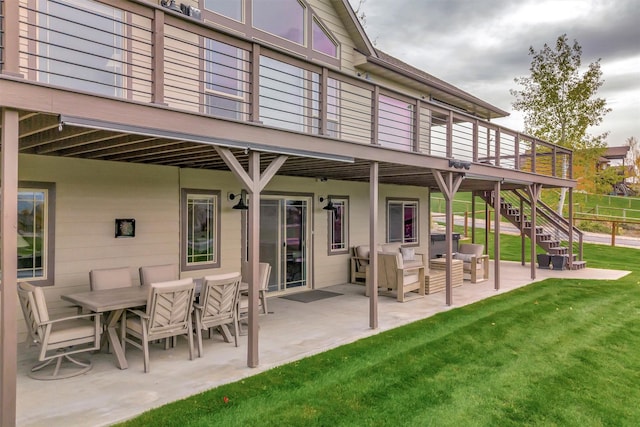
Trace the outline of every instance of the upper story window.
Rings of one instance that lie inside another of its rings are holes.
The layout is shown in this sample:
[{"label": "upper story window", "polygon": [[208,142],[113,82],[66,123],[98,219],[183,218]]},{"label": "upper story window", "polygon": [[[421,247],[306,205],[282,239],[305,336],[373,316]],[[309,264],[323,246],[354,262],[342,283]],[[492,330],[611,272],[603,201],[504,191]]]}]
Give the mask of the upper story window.
[{"label": "upper story window", "polygon": [[205,39],[205,50],[204,54],[205,68],[205,113],[240,120],[246,119],[246,85],[247,78],[245,51],[230,45],[211,39]]},{"label": "upper story window", "polygon": [[340,45],[337,38],[331,32],[330,25],[323,23],[319,16],[309,4],[309,0],[199,0],[199,5],[202,9],[204,20],[239,33],[250,39],[255,39],[296,53],[308,59],[318,60],[336,66],[340,66]]},{"label": "upper story window", "polygon": [[312,25],[312,48],[317,51],[333,57],[337,57],[337,43],[329,36],[327,31],[320,25],[318,21],[314,17]]},{"label": "upper story window", "polygon": [[260,117],[264,124],[301,132],[305,130],[306,120],[304,113],[307,102],[305,95],[305,87],[307,83],[304,69],[261,55],[260,62]]},{"label": "upper story window", "polygon": [[237,21],[243,21],[243,13],[242,6],[243,0],[204,0],[204,6],[205,8],[221,15]]},{"label": "upper story window", "polygon": [[258,29],[265,31],[301,45],[304,44],[304,29],[305,7],[297,0],[253,0],[253,26]]},{"label": "upper story window", "polygon": [[414,120],[413,111],[413,106],[406,101],[383,95],[379,95],[379,112],[378,141],[381,146],[409,151],[413,150],[413,124]]},{"label": "upper story window", "polygon": [[124,31],[122,11],[93,1],[81,0],[39,0],[38,15],[39,28],[37,37],[38,43],[38,81],[104,95],[121,96],[123,91],[123,65],[126,61],[123,57]]}]

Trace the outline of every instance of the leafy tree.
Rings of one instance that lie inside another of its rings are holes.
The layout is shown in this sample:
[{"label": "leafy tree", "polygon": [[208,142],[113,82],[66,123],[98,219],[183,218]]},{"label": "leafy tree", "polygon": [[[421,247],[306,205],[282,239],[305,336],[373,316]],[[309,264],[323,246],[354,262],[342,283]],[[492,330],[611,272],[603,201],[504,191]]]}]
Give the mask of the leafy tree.
[{"label": "leafy tree", "polygon": [[[571,46],[565,33],[556,40],[555,46],[544,45],[537,53],[532,46],[528,49],[532,59],[530,68],[531,76],[516,78],[515,82],[523,87],[509,92],[517,99],[512,104],[514,109],[525,113],[525,132],[536,137],[574,150],[574,160],[578,160],[581,150],[589,158],[594,158],[594,151],[605,148],[605,142],[608,132],[593,136],[587,132],[588,128],[599,125],[605,115],[612,110],[607,108],[605,99],[596,97],[597,90],[603,85],[600,59],[588,66],[581,75],[581,61],[582,49],[576,40]],[[565,191],[561,192],[559,212],[564,202]],[[587,159],[575,162],[586,164]]]}]

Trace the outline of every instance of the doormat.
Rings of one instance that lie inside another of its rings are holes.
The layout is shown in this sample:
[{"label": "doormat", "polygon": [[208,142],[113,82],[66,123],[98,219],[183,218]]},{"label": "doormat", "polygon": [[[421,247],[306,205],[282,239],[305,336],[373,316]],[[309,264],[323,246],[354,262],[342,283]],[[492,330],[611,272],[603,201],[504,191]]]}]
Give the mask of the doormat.
[{"label": "doormat", "polygon": [[334,292],[322,290],[309,290],[311,291],[302,292],[283,296],[279,298],[281,298],[299,302],[306,303],[342,295],[341,293]]}]

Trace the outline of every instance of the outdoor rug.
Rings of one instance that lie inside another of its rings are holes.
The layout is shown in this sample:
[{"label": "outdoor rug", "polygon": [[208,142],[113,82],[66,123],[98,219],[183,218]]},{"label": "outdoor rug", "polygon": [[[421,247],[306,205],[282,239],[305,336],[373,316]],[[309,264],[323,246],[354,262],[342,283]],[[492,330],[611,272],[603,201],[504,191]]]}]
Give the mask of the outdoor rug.
[{"label": "outdoor rug", "polygon": [[284,296],[280,297],[281,298],[299,302],[306,303],[342,295],[341,293],[334,292],[322,290],[309,290],[311,291],[302,292]]}]

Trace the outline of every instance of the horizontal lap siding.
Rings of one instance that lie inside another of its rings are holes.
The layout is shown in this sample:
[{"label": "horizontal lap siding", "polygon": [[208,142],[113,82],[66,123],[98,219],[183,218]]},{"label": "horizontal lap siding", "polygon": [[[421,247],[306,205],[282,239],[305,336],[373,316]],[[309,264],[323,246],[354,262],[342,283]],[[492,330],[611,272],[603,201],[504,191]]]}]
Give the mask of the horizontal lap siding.
[{"label": "horizontal lap siding", "polygon": [[194,112],[199,112],[200,94],[200,67],[199,36],[171,26],[165,26],[165,47],[164,51],[165,59],[165,89],[165,101],[168,106]]}]

